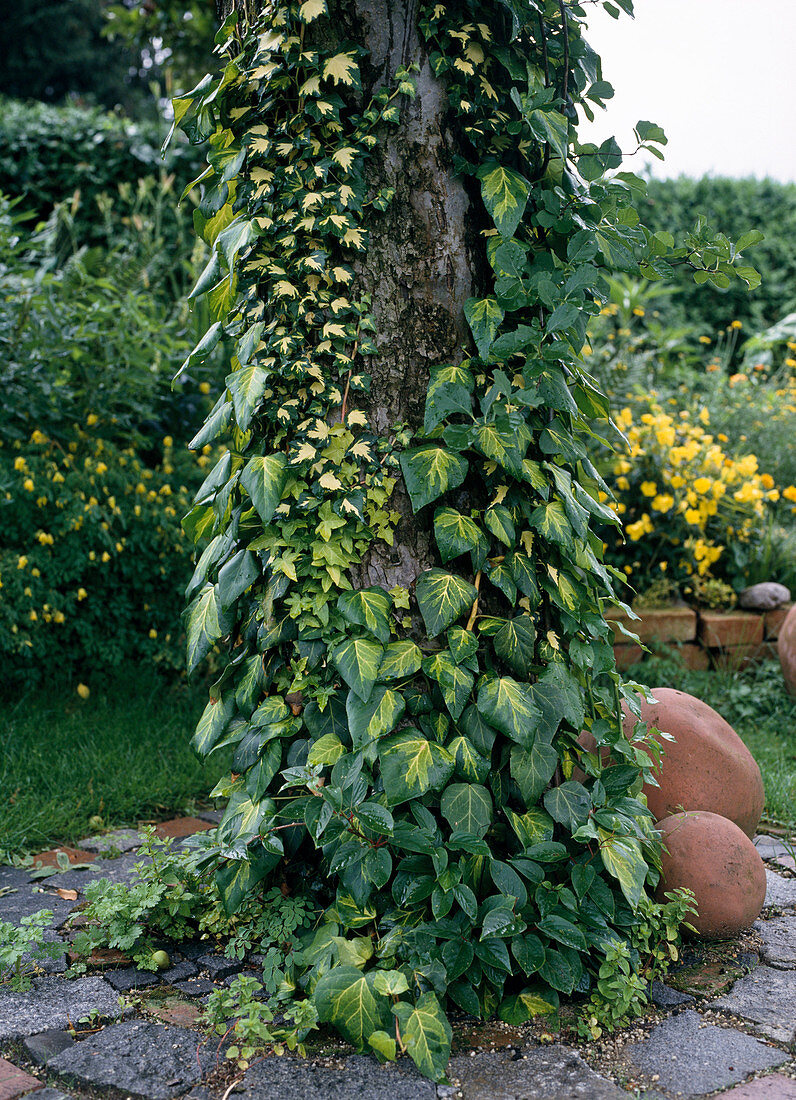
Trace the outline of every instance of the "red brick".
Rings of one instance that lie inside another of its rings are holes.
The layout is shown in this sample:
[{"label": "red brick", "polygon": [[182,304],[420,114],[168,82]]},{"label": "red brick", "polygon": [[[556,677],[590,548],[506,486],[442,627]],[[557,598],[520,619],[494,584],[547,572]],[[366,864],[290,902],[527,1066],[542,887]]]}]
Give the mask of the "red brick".
[{"label": "red brick", "polygon": [[615,645],[613,648],[617,669],[621,671],[642,660],[645,652],[639,645],[630,644],[628,645]]},{"label": "red brick", "polygon": [[700,645],[696,643],[684,643],[676,648],[676,652],[679,656],[687,668],[693,670],[708,670],[710,663],[709,653]]},{"label": "red brick", "polygon": [[107,949],[97,948],[87,959],[73,951],[67,952],[67,957],[70,964],[79,961],[85,961],[89,968],[101,970],[122,967],[128,967],[132,965],[132,960],[122,952],[115,949]]},{"label": "red brick", "polygon": [[57,856],[60,852],[66,854],[70,864],[91,862],[96,859],[96,854],[77,849],[66,847],[55,848],[38,854],[34,856],[34,867],[39,861],[43,866],[54,867],[58,867]]},{"label": "red brick", "polygon": [[0,1100],[14,1100],[22,1095],[43,1087],[43,1083],[36,1078],[28,1074],[4,1059],[0,1058]]},{"label": "red brick", "polygon": [[699,638],[707,647],[726,649],[735,646],[756,646],[763,642],[764,634],[764,618],[762,613],[738,611],[721,612],[713,611],[701,611],[699,617]]},{"label": "red brick", "polygon": [[173,818],[156,826],[156,832],[159,837],[164,838],[180,839],[199,832],[214,829],[215,825],[194,817]]},{"label": "red brick", "polygon": [[613,624],[616,642],[621,643],[627,640],[616,624],[621,623],[628,630],[636,633],[642,643],[657,642],[692,642],[696,636],[697,614],[690,608],[681,606],[662,609],[638,611],[639,619],[635,621],[622,612],[612,610],[607,617],[614,620]]},{"label": "red brick", "polygon": [[779,635],[780,629],[787,615],[793,604],[788,604],[783,607],[775,610],[764,613],[764,633],[767,640],[776,640]]},{"label": "red brick", "polygon": [[744,1083],[721,1094],[722,1100],[777,1100],[796,1100],[796,1080],[781,1074],[774,1074]]}]

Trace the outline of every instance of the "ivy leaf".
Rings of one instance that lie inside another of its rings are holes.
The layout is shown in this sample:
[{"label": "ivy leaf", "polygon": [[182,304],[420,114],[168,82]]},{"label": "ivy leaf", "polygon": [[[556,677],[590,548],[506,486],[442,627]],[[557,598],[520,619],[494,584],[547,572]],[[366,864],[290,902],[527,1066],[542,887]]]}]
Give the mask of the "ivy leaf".
[{"label": "ivy leaf", "polygon": [[445,448],[434,445],[410,449],[401,454],[400,461],[404,479],[414,513],[449,490],[457,487],[463,482],[469,467],[466,459],[460,455]]},{"label": "ivy leaf", "polygon": [[545,958],[545,952],[543,944],[539,937],[532,933],[528,933],[521,937],[515,937],[511,944],[511,951],[524,973],[529,976],[534,973],[543,965]]},{"label": "ivy leaf", "polygon": [[558,762],[558,755],[552,746],[541,741],[536,741],[529,750],[516,745],[511,749],[510,764],[511,777],[516,781],[525,804],[529,807],[534,806],[555,772]]},{"label": "ivy leaf", "polygon": [[541,715],[534,703],[532,694],[529,687],[521,684],[509,677],[493,677],[482,684],[478,692],[477,705],[478,710],[490,723],[518,744],[530,746]]},{"label": "ivy leaf", "polygon": [[391,598],[385,590],[379,587],[372,587],[342,594],[338,599],[337,608],[348,622],[365,627],[383,643],[389,642],[390,634],[389,616],[392,606]]},{"label": "ivy leaf", "polygon": [[552,840],[554,833],[554,822],[546,812],[537,806],[520,815],[507,808],[503,808],[513,829],[523,848],[529,848],[536,844]]},{"label": "ivy leaf", "polygon": [[330,653],[330,658],[347,684],[359,697],[364,702],[368,701],[377,678],[380,664],[384,650],[382,645],[370,639],[364,638],[349,638],[333,649]]},{"label": "ivy leaf", "polygon": [[203,712],[191,741],[191,746],[200,757],[206,757],[213,749],[224,733],[235,712],[235,700],[231,693],[217,697],[211,697]]},{"label": "ivy leaf", "polygon": [[581,730],[585,717],[583,689],[577,680],[559,660],[549,664],[544,674],[532,687],[534,699],[542,714],[542,721],[539,728],[539,735],[548,741],[552,739],[563,717],[576,730]]},{"label": "ivy leaf", "polygon": [[269,524],[280,501],[286,480],[286,458],[281,453],[265,456],[254,456],[248,461],[241,474],[241,484],[249,495],[263,524]]},{"label": "ivy leaf", "polygon": [[398,680],[412,675],[419,671],[422,661],[422,651],[412,640],[400,640],[392,642],[385,646],[384,653],[379,669],[378,680]]},{"label": "ivy leaf", "polygon": [[434,515],[434,532],[442,562],[446,563],[453,558],[468,552],[482,551],[485,553],[487,548],[484,534],[475,521],[452,508],[438,508]]},{"label": "ivy leaf", "polygon": [[215,872],[215,882],[220,894],[225,913],[230,917],[238,910],[245,899],[257,885],[277,864],[280,858],[279,854],[262,851],[260,855],[255,857],[250,852],[246,861],[228,861]]},{"label": "ivy leaf", "polygon": [[490,770],[490,761],[476,750],[471,741],[464,736],[460,735],[452,740],[446,747],[454,757],[457,775],[472,782],[483,783],[488,778]]},{"label": "ivy leaf", "polygon": [[339,53],[326,59],[323,65],[323,78],[332,80],[335,85],[341,84],[359,89],[360,85],[359,69],[354,51],[348,51]]},{"label": "ivy leaf", "polygon": [[367,702],[363,702],[354,691],[349,693],[347,703],[347,713],[350,731],[355,746],[361,747],[373,740],[380,738],[393,730],[404,713],[405,703],[402,695],[393,689],[385,688],[376,688]]},{"label": "ivy leaf", "polygon": [[232,611],[222,609],[216,585],[206,584],[186,611],[187,657],[187,671],[189,675],[208,654],[217,641],[229,633],[232,628],[234,619]]},{"label": "ivy leaf", "polygon": [[404,729],[382,740],[379,744],[379,754],[382,778],[389,806],[421,796],[431,789],[439,789],[447,783],[454,771],[454,760],[448,751],[437,743],[428,741],[417,730]]},{"label": "ivy leaf", "polygon": [[332,765],[342,756],[346,753],[345,747],[335,734],[326,734],[311,744],[306,762],[311,766],[318,765]]},{"label": "ivy leaf", "polygon": [[247,589],[257,580],[262,577],[262,570],[255,555],[251,551],[243,549],[237,552],[220,570],[218,576],[218,599],[222,610],[230,609],[243,592]]},{"label": "ivy leaf", "polygon": [[526,179],[515,171],[498,164],[490,165],[481,165],[477,174],[481,182],[482,199],[489,213],[502,236],[508,238],[513,236],[523,216],[530,192],[530,185]]},{"label": "ivy leaf", "polygon": [[476,429],[476,438],[478,447],[484,455],[518,478],[523,478],[523,457],[516,445],[516,435],[506,422],[505,426],[491,422],[486,424],[479,424]]},{"label": "ivy leaf", "polygon": [[477,590],[474,585],[457,576],[448,573],[443,570],[434,568],[421,573],[416,584],[416,599],[430,638],[435,637],[452,624],[472,606],[477,596]]},{"label": "ivy leaf", "polygon": [[516,534],[511,514],[504,505],[496,505],[487,509],[484,515],[485,526],[498,540],[508,547],[512,547],[516,540]]},{"label": "ivy leaf", "polygon": [[648,870],[648,866],[643,856],[640,843],[635,837],[618,836],[598,828],[600,852],[604,866],[609,873],[618,880],[621,889],[631,908],[635,910],[639,903]]},{"label": "ivy leaf", "polygon": [[443,651],[423,659],[423,672],[438,683],[448,710],[455,721],[459,718],[468,702],[475,678],[473,674],[456,664],[449,651]]},{"label": "ivy leaf", "polygon": [[[542,986],[535,988],[529,988],[518,994],[512,995],[504,999],[498,1009],[498,1014],[501,1020],[513,1026],[519,1026],[538,1016],[552,1015],[557,1012],[559,1003],[557,995],[553,994]],[[534,970],[525,970],[529,975],[539,968],[535,966]],[[545,962],[543,954],[540,966]],[[517,941],[512,941],[513,948]]]},{"label": "ivy leaf", "polygon": [[385,1031],[390,1024],[390,1014],[387,1000],[376,992],[373,985],[375,972],[364,974],[354,966],[337,965],[320,978],[314,990],[314,1000],[321,1021],[333,1024],[349,1042],[359,1050],[364,1048],[369,1036],[378,1031]]},{"label": "ivy leaf", "polygon": [[455,382],[444,382],[429,390],[427,395],[424,416],[424,432],[429,435],[441,422],[453,413],[460,413],[467,416],[472,416],[472,397],[470,391],[467,387]]},{"label": "ivy leaf", "polygon": [[[462,664],[475,657],[478,652],[479,646],[478,640],[472,632],[458,626],[453,626],[448,630],[446,635],[452,656],[457,664]],[[472,667],[471,663],[468,667]]]},{"label": "ivy leaf", "polygon": [[466,709],[458,724],[479,752],[486,756],[490,755],[496,736],[495,730],[485,719],[476,706],[471,706]]},{"label": "ivy leaf", "polygon": [[495,298],[487,298],[483,299],[471,298],[465,302],[464,312],[472,333],[480,358],[484,360],[488,359],[490,349],[504,316],[504,312]]},{"label": "ivy leaf", "polygon": [[326,0],[304,0],[299,9],[299,17],[302,22],[309,24],[321,15],[327,14],[327,5]]},{"label": "ivy leaf", "polygon": [[573,550],[572,530],[561,501],[555,500],[546,505],[537,507],[531,515],[529,522],[547,541],[557,543],[569,550]]},{"label": "ivy leaf", "polygon": [[573,831],[588,820],[589,815],[592,805],[591,797],[585,787],[580,783],[572,781],[567,781],[546,792],[543,799],[545,808],[553,819]]},{"label": "ivy leaf", "polygon": [[189,450],[199,450],[207,444],[212,442],[228,428],[232,418],[233,404],[222,395],[198,432],[188,444]]},{"label": "ivy leaf", "polygon": [[425,1076],[436,1082],[443,1081],[450,1054],[452,1031],[450,1025],[434,993],[426,992],[419,997],[414,1006],[402,1001],[393,1006],[393,1011],[398,1021],[402,1040],[408,1053],[419,1069]]},{"label": "ivy leaf", "polygon": [[227,376],[225,382],[232,398],[237,424],[241,431],[248,430],[253,416],[267,386],[269,372],[262,367],[254,363],[250,363]]},{"label": "ivy leaf", "polygon": [[492,799],[487,789],[481,785],[466,783],[456,783],[448,786],[443,793],[439,810],[449,823],[453,831],[483,837],[491,824],[493,813]]},{"label": "ivy leaf", "polygon": [[494,645],[496,655],[513,669],[519,675],[526,677],[534,660],[536,631],[531,616],[523,615],[505,623],[495,636]]},{"label": "ivy leaf", "polygon": [[550,914],[538,922],[537,929],[551,938],[577,950],[582,951],[587,950],[587,942],[583,933],[575,924],[556,914]]}]

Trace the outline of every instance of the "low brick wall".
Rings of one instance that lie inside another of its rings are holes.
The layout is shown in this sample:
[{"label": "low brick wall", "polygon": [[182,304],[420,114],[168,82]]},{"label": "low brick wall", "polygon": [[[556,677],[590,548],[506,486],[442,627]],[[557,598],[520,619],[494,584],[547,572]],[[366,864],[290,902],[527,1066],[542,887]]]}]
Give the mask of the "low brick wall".
[{"label": "low brick wall", "polygon": [[703,611],[684,606],[679,606],[657,610],[641,610],[635,620],[622,611],[611,611],[608,616],[613,626],[615,639],[614,650],[618,668],[623,670],[644,658],[645,651],[640,644],[627,637],[625,631],[636,634],[641,644],[670,647],[677,650],[687,667],[700,670],[711,667],[740,668],[750,663],[777,656],[777,640],[780,629],[792,604],[773,611]]}]

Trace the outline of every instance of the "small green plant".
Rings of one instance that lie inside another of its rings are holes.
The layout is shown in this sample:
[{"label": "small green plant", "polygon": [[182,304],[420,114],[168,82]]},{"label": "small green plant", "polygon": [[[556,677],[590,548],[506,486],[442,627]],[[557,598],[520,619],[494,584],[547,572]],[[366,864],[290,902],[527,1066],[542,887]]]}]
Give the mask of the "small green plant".
[{"label": "small green plant", "polygon": [[46,958],[57,958],[64,953],[65,948],[60,941],[46,941],[44,935],[49,926],[53,913],[49,910],[42,910],[21,919],[19,926],[0,921],[0,984],[8,984],[14,991],[24,991],[30,989],[32,985],[30,975],[34,968],[31,964],[38,960]]},{"label": "small green plant", "polygon": [[737,601],[737,595],[730,585],[716,578],[694,574],[684,586],[683,591],[686,599],[700,607],[712,610],[728,610],[734,607]]},{"label": "small green plant", "polygon": [[283,967],[293,951],[299,947],[299,934],[310,928],[320,913],[306,895],[283,895],[281,888],[273,887],[261,898],[253,898],[231,919],[232,935],[224,951],[228,957],[241,959],[252,951],[260,952],[263,969],[263,981],[266,992],[273,995],[284,978]]},{"label": "small green plant", "polygon": [[[266,1001],[259,998],[265,990],[262,983],[253,978],[241,975],[235,978],[229,988],[219,989],[209,995],[203,1021],[224,1038],[231,1036],[233,1041],[226,1051],[226,1058],[237,1061],[238,1067],[245,1070],[255,1056],[272,1050],[279,1055],[288,1050],[306,1054],[303,1042],[309,1032],[317,1027],[318,1014],[312,1002],[307,1000],[294,1002],[290,999],[292,991],[289,987],[284,989],[272,1000]],[[274,1024],[278,1012],[280,1023]]]},{"label": "small green plant", "polygon": [[669,577],[662,575],[653,580],[649,585],[641,590],[632,602],[633,610],[644,609],[662,609],[668,607],[675,602],[679,595],[678,587]]},{"label": "small green plant", "polygon": [[650,982],[660,977],[679,956],[680,929],[684,926],[689,929],[688,916],[697,912],[693,893],[685,888],[666,893],[667,902],[658,906],[645,897],[637,912],[637,923],[630,929],[628,941],[614,941],[606,945],[605,958],[600,967],[595,988],[578,1021],[578,1033],[584,1037],[597,1039],[606,1031],[612,1031],[629,1019],[643,1013],[648,1005],[647,993]]}]

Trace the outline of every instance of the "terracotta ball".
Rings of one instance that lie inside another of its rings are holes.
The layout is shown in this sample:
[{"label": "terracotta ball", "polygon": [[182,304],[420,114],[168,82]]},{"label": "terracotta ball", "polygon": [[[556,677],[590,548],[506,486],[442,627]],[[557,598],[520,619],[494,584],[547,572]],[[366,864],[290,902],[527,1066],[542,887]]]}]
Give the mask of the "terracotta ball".
[{"label": "terracotta ball", "polygon": [[[682,810],[703,810],[726,817],[740,827],[749,837],[753,837],[764,807],[764,787],[759,767],[743,742],[725,720],[707,704],[689,694],[670,688],[652,688],[656,703],[641,702],[641,717],[648,725],[671,735],[675,742],[663,740],[663,754],[659,765],[653,773],[660,786],[646,785],[644,789],[651,812],[659,819]],[[624,726],[626,736],[631,737],[636,719],[627,711]]]},{"label": "terracotta ball", "polygon": [[791,695],[796,696],[796,604],[789,612],[780,630],[778,641],[778,653],[787,690]]},{"label": "terracotta ball", "polygon": [[664,818],[657,825],[665,849],[662,854],[663,876],[656,895],[662,902],[665,892],[685,886],[694,892],[699,912],[688,919],[702,939],[721,939],[733,936],[751,925],[763,907],[766,891],[765,867],[759,854],[750,840],[734,823],[717,814],[701,811],[689,811]]}]

